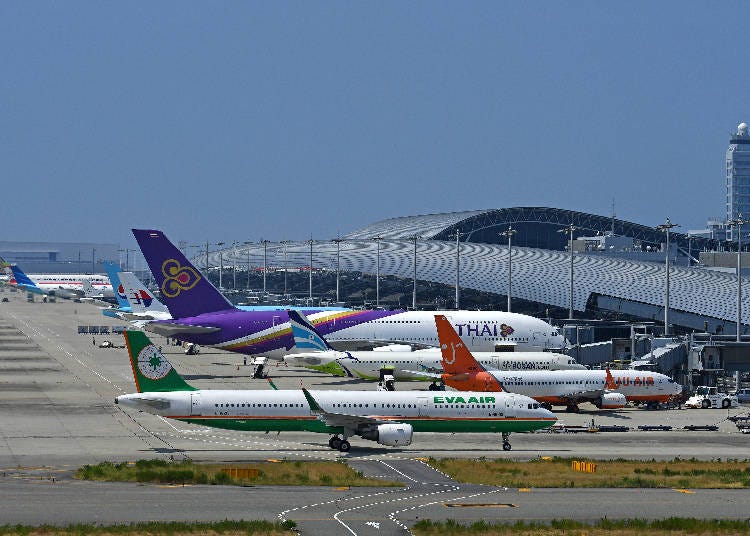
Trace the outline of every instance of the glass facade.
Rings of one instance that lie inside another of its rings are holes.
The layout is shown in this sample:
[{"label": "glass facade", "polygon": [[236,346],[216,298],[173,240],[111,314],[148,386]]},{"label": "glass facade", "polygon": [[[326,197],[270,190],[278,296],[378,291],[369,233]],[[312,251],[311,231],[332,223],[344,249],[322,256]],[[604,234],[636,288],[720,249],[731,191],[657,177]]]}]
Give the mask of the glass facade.
[{"label": "glass facade", "polygon": [[[737,133],[730,137],[730,144],[726,154],[726,217],[727,221],[742,217],[746,219],[750,218],[750,135],[747,124],[741,123],[737,128]],[[737,240],[735,229],[728,228],[728,239]]]}]

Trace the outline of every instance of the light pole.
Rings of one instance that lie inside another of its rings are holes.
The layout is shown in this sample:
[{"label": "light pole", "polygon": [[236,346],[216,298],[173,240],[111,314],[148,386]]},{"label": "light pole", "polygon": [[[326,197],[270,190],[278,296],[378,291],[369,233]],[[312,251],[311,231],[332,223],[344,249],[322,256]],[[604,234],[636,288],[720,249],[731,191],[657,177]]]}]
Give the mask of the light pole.
[{"label": "light pole", "polygon": [[312,305],[312,282],[313,260],[313,244],[314,242],[312,238],[308,240],[310,249],[309,254],[310,261],[309,264],[309,304]]},{"label": "light pole", "polygon": [[508,238],[508,257],[507,290],[507,311],[511,313],[511,300],[512,266],[512,255],[511,246],[512,236],[517,233],[517,230],[513,229],[511,225],[509,225],[507,231],[501,232],[499,234],[500,236]]},{"label": "light pole", "polygon": [[337,248],[336,265],[336,299],[337,303],[340,302],[340,243],[344,240],[340,237],[333,240],[336,244]]},{"label": "light pole", "polygon": [[249,292],[250,288],[250,275],[251,271],[250,260],[250,247],[249,247],[252,242],[250,241],[245,241],[242,243],[246,246],[247,260],[247,289]]},{"label": "light pole", "polygon": [[266,294],[266,284],[267,262],[267,246],[270,241],[262,238],[261,242],[263,246],[263,287],[264,301]]},{"label": "light pole", "polygon": [[670,297],[670,264],[669,253],[670,241],[669,236],[671,228],[679,226],[678,224],[673,224],[667,216],[666,223],[656,226],[656,229],[666,233],[666,287],[665,294],[664,317],[664,325],[665,323],[664,332],[665,336],[669,336],[669,319]]},{"label": "light pole", "polygon": [[92,250],[92,274],[95,273],[95,254],[96,250],[94,247]]},{"label": "light pole", "polygon": [[457,228],[452,236],[455,236],[456,244],[456,264],[455,287],[455,309],[458,310],[460,309],[460,244],[459,240],[461,233]]},{"label": "light pole", "polygon": [[572,225],[572,223],[564,228],[556,231],[562,233],[569,233],[569,241],[570,263],[570,289],[569,312],[569,319],[573,319],[573,307],[574,287],[573,244],[573,232],[578,229]]},{"label": "light pole", "polygon": [[223,291],[222,279],[223,269],[223,250],[220,248],[226,243],[222,242],[217,242],[216,245],[220,247],[219,252],[219,288],[220,292]]},{"label": "light pole", "polygon": [[283,245],[284,265],[284,294],[285,300],[287,293],[287,273],[288,269],[287,258],[287,248],[289,241],[284,239],[281,243]]},{"label": "light pole", "polygon": [[380,276],[379,278],[380,260],[380,246],[382,239],[381,235],[374,238],[377,245],[376,266],[376,308],[380,307],[379,298],[380,293],[379,290],[379,284]]},{"label": "light pole", "polygon": [[236,273],[236,260],[237,252],[236,247],[238,242],[234,239],[232,243],[233,247],[233,257],[232,261],[233,281],[233,289],[235,292],[237,288]]},{"label": "light pole", "polygon": [[742,235],[742,225],[749,222],[749,220],[744,220],[740,212],[736,218],[727,222],[728,225],[737,227],[737,280],[736,325],[736,342],[741,342],[741,306],[742,292],[741,269],[741,249],[742,245],[741,241]]},{"label": "light pole", "polygon": [[417,242],[421,237],[417,235],[413,235],[410,239],[414,242],[413,259],[413,287],[412,306],[413,310],[416,310],[417,296]]}]

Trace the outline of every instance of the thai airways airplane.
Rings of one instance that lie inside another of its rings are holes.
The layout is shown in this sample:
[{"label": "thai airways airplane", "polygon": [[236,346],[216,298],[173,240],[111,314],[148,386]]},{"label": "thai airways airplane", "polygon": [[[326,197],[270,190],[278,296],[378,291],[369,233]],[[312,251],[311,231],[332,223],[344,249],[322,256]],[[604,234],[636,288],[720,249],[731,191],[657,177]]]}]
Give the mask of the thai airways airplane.
[{"label": "thai airways airplane", "polygon": [[[160,288],[161,297],[173,316],[173,320],[151,322],[145,326],[147,330],[180,340],[246,354],[260,355],[280,359],[294,346],[286,311],[242,311],[236,308],[208,281],[160,231],[133,229],[133,233]],[[433,316],[435,312],[368,310],[321,311],[308,313],[309,319],[332,344],[356,346],[366,342],[383,345],[394,342],[436,347],[438,343]],[[451,311],[443,314],[450,315],[467,344],[474,350],[494,350],[496,346],[526,350],[539,350],[564,347],[565,339],[555,328],[541,320],[523,315],[503,312]]]},{"label": "thai airways airplane", "polygon": [[37,274],[27,275],[16,265],[12,265],[11,269],[17,286],[25,290],[37,293],[65,297],[83,297],[86,293],[83,286],[83,280],[87,279],[91,284],[94,290],[105,298],[114,296],[111,285],[106,277],[94,274]]},{"label": "thai airways airplane", "polygon": [[389,446],[406,446],[411,443],[414,432],[444,432],[448,433],[491,432],[502,434],[504,450],[510,450],[509,433],[541,429],[551,426],[556,420],[555,416],[529,397],[506,393],[430,393],[423,391],[388,392],[378,391],[238,390],[199,390],[190,386],[180,377],[160,351],[142,332],[125,330],[125,338],[138,393],[117,396],[114,403],[130,408],[186,422],[227,429],[253,431],[305,431],[334,434],[329,441],[330,448],[346,452],[351,448],[348,438],[355,436]]},{"label": "thai airways airplane", "polygon": [[578,403],[590,402],[601,409],[614,409],[624,407],[627,401],[665,402],[681,392],[681,386],[665,375],[652,372],[632,370],[567,370],[545,371],[507,371],[487,370],[477,361],[456,333],[448,319],[442,315],[435,315],[436,326],[441,343],[442,363],[445,373],[440,376],[444,384],[459,390],[486,391],[502,390],[527,395],[541,402],[549,409],[553,405],[566,405],[568,411],[579,412]]},{"label": "thai airways airplane", "polygon": [[[297,353],[285,355],[284,360],[287,364],[299,366],[320,365],[335,361],[341,366],[350,377],[356,376],[364,379],[377,380],[381,368],[389,366],[395,379],[426,379],[413,372],[421,370],[433,373],[443,373],[440,348],[431,348],[413,351],[387,351],[387,349],[375,351],[336,351],[308,320],[303,314],[295,310],[290,310],[288,314]],[[573,358],[563,354],[548,352],[473,352],[476,359],[488,369],[503,370],[554,370],[571,369],[586,370],[584,366],[577,363]],[[435,390],[437,386],[430,385],[431,390]]]}]

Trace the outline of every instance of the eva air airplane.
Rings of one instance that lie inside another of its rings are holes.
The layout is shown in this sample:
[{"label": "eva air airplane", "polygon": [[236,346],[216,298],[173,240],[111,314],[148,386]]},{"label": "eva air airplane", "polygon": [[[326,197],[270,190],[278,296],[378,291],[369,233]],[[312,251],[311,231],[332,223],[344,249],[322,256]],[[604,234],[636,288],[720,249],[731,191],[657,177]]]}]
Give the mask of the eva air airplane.
[{"label": "eva air airplane", "polygon": [[138,393],[117,396],[114,403],[133,409],[186,422],[217,428],[251,431],[304,431],[333,434],[329,441],[330,448],[346,452],[351,448],[348,438],[355,436],[389,446],[406,446],[412,442],[413,432],[474,433],[502,433],[503,450],[510,450],[509,434],[546,428],[555,423],[556,417],[529,397],[501,392],[495,393],[468,392],[439,394],[423,391],[365,391],[343,390],[332,391],[284,390],[199,390],[187,384],[177,373],[155,345],[141,331],[124,331]]}]

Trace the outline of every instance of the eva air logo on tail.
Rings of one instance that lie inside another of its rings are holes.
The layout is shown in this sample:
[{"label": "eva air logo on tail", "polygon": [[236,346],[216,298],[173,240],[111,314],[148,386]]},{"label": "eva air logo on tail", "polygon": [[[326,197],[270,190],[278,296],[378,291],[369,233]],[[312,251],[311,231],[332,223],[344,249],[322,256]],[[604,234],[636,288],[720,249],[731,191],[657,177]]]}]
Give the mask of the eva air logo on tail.
[{"label": "eva air logo on tail", "polygon": [[147,378],[153,380],[158,380],[165,377],[172,369],[171,365],[163,356],[159,350],[155,345],[151,344],[143,348],[138,355],[138,370]]}]

